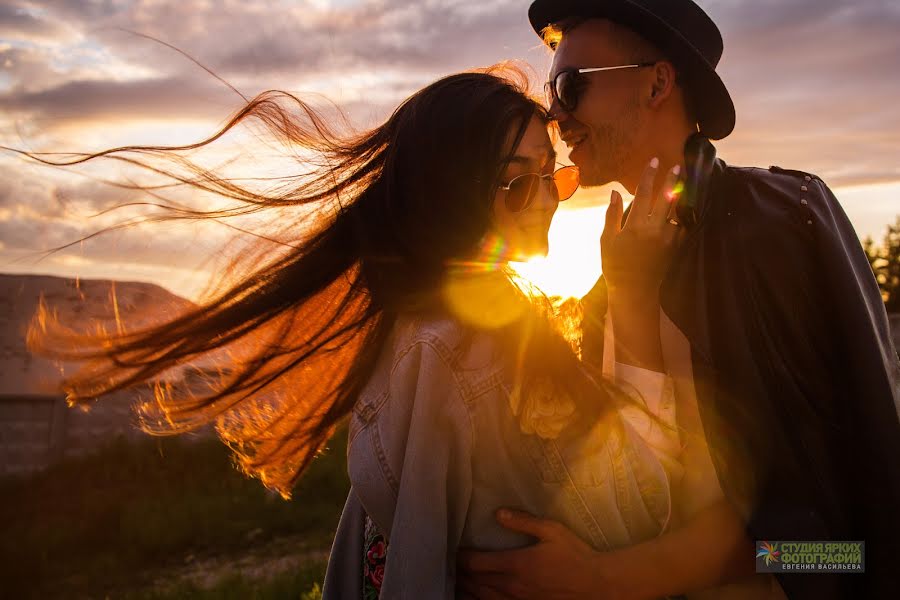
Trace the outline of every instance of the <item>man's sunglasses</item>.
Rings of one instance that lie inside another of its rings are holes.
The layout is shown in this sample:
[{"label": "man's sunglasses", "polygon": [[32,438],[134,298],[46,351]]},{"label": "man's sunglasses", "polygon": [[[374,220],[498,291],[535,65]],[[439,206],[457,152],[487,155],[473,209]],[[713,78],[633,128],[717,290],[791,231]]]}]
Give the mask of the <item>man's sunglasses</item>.
[{"label": "man's sunglasses", "polygon": [[552,81],[545,83],[545,91],[551,110],[555,100],[558,104],[565,111],[571,113],[576,109],[581,94],[584,88],[582,74],[654,66],[657,62],[645,62],[643,63],[603,67],[585,68],[576,68],[563,70],[556,74]]},{"label": "man's sunglasses", "polygon": [[551,174],[529,173],[517,176],[504,185],[500,185],[498,189],[506,191],[505,202],[506,208],[512,212],[519,212],[528,208],[532,203],[542,183],[551,182],[550,192],[558,203],[559,202],[569,199],[579,187],[579,172],[577,166],[571,165],[559,168]]}]

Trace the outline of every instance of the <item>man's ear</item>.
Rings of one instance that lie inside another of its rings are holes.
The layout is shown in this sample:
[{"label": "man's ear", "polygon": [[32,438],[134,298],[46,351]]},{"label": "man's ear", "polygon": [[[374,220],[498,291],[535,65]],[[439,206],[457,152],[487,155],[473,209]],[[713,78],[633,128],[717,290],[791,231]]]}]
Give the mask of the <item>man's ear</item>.
[{"label": "man's ear", "polygon": [[653,70],[654,77],[651,84],[649,100],[649,106],[652,108],[658,108],[671,96],[676,84],[676,72],[674,66],[669,61],[660,61],[654,65]]}]

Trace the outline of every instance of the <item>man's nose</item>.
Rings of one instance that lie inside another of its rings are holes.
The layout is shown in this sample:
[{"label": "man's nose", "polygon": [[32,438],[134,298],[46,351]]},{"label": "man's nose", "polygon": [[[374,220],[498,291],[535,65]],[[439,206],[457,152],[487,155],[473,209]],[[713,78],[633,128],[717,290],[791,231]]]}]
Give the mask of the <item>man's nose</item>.
[{"label": "man's nose", "polygon": [[550,119],[558,122],[563,121],[568,117],[568,113],[563,109],[559,102],[559,100],[554,97],[550,100],[550,105],[548,109],[548,115]]},{"label": "man's nose", "polygon": [[558,101],[555,100],[548,111],[548,116],[553,123],[554,121],[559,132],[561,135],[566,131],[575,127],[578,123],[570,112],[567,111],[559,105]]}]

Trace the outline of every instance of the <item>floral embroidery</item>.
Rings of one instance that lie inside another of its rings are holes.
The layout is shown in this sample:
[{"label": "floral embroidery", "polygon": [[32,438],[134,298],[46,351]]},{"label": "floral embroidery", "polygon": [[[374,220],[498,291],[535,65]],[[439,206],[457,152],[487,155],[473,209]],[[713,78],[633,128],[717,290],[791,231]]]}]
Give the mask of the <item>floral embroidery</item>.
[{"label": "floral embroidery", "polygon": [[562,430],[576,418],[575,404],[571,397],[555,386],[549,380],[540,379],[529,386],[528,390],[523,393],[520,386],[507,394],[511,410],[518,419],[521,431],[526,434],[534,434],[545,439],[554,439],[558,437]]},{"label": "floral embroidery", "polygon": [[366,514],[365,518],[364,537],[363,576],[363,600],[375,600],[379,599],[384,576],[384,571],[388,544],[384,537],[378,530],[373,521]]}]

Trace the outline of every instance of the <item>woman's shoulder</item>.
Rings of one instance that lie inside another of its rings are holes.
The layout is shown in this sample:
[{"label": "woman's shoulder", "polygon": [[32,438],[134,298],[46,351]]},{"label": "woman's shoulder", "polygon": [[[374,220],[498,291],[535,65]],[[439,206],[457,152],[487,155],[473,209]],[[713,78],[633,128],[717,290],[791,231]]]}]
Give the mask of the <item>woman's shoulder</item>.
[{"label": "woman's shoulder", "polygon": [[411,352],[427,352],[435,354],[460,387],[464,397],[471,399],[483,392],[500,384],[504,369],[498,345],[490,332],[470,326],[448,314],[433,313],[429,314],[409,314],[398,317],[388,350],[391,356],[391,372]]},{"label": "woman's shoulder", "polygon": [[419,343],[436,342],[452,350],[467,333],[467,328],[460,322],[448,314],[435,312],[427,313],[404,313],[398,316],[394,326],[395,342],[399,345],[413,345]]},{"label": "woman's shoulder", "polygon": [[449,366],[455,369],[463,369],[475,367],[478,362],[487,368],[499,362],[498,347],[490,332],[473,327],[450,315],[442,313],[430,313],[428,314],[410,314],[399,317],[395,325],[392,348],[396,359],[411,348],[422,345],[430,346]]}]

